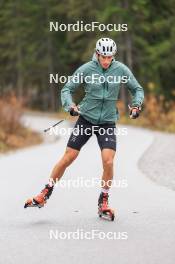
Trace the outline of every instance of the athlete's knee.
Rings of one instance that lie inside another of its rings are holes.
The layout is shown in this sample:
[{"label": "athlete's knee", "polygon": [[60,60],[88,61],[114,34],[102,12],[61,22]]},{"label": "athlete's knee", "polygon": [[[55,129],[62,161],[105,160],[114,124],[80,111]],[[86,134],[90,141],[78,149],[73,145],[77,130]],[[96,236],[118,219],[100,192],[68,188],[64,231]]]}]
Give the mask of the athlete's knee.
[{"label": "athlete's knee", "polygon": [[111,157],[107,157],[103,159],[103,167],[104,169],[108,169],[113,168],[113,158]]},{"label": "athlete's knee", "polygon": [[67,147],[65,153],[63,157],[63,161],[65,166],[69,166],[77,157],[79,153],[79,151],[72,148]]}]

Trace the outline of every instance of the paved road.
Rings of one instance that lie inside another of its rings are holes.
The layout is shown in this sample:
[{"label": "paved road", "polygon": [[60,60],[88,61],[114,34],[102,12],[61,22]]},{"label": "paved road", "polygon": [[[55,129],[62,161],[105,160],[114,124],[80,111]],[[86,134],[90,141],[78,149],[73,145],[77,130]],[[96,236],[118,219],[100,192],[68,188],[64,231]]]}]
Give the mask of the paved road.
[{"label": "paved road", "polygon": [[[128,127],[128,135],[118,137],[118,150],[115,161],[115,180],[118,186],[111,189],[110,196],[110,203],[117,211],[117,219],[113,222],[105,221],[97,218],[97,201],[99,193],[98,185],[92,188],[83,188],[57,186],[46,207],[42,209],[34,208],[23,209],[25,199],[41,190],[47,179],[55,163],[61,156],[65,148],[67,140],[66,136],[50,143],[46,142],[41,145],[10,153],[0,158],[1,178],[1,185],[0,198],[1,202],[0,247],[0,263],[11,264],[24,263],[36,264],[40,263],[47,264],[86,264],[93,263],[100,264],[104,263],[133,264],[175,264],[175,211],[174,207],[175,193],[167,188],[159,186],[149,180],[138,170],[137,163],[141,156],[154,140],[152,132],[142,129]],[[92,137],[77,159],[67,171],[64,176],[64,180],[78,180],[83,178],[84,182],[93,178],[100,178],[102,169],[99,149],[95,137]],[[29,125],[41,130],[56,120],[40,117],[26,117]],[[90,233],[91,239],[77,239],[81,232],[81,238]]]},{"label": "paved road", "polygon": [[175,138],[175,134],[157,132],[158,131],[154,132],[154,141],[151,145],[146,151],[142,157],[139,162],[139,167],[143,173],[147,175],[150,179],[163,186],[165,186],[175,191]]}]

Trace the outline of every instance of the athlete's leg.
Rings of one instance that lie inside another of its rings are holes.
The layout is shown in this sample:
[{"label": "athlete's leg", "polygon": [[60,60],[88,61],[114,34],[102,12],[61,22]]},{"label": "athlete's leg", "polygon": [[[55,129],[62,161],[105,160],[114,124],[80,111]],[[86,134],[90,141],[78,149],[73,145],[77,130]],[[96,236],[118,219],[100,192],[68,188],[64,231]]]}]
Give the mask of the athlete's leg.
[{"label": "athlete's leg", "polygon": [[[99,146],[101,150],[101,154],[103,167],[102,182],[102,188],[105,189],[109,189],[112,183],[113,175],[113,162],[116,151],[116,132],[115,134],[116,129],[115,125],[101,125],[99,130],[96,134]],[[99,131],[103,128],[103,130]]]},{"label": "athlete's leg", "polygon": [[102,185],[101,193],[100,194],[98,200],[98,213],[100,217],[104,217],[113,221],[115,216],[114,214],[114,210],[110,208],[108,200],[109,196],[108,191],[109,193],[109,188],[111,187],[113,176],[113,161],[115,154],[115,150],[111,149],[104,148],[101,153],[103,166]]},{"label": "athlete's leg", "polygon": [[[66,150],[63,156],[54,167],[51,173],[51,175],[48,184],[46,184],[44,189],[37,195],[32,198],[28,199],[25,204],[24,208],[35,206],[40,207],[44,206],[44,205],[49,198],[52,193],[55,183],[62,177],[64,173],[66,168],[76,159],[80,151],[80,150],[86,142],[87,142],[91,135],[86,135],[84,132],[83,134],[79,133],[77,136],[73,131],[68,141]],[[75,126],[76,127],[80,124],[82,124],[82,120],[83,119],[79,118]]]},{"label": "athlete's leg", "polygon": [[54,182],[58,181],[63,175],[65,171],[65,170],[77,157],[79,153],[81,148],[85,145],[91,136],[91,132],[90,134],[84,133],[87,131],[84,129],[88,128],[92,128],[91,127],[87,122],[86,120],[85,120],[81,117],[79,117],[74,127],[74,129],[80,129],[78,128],[82,127],[82,134],[80,130],[79,133],[75,134],[77,133],[72,132],[68,141],[66,150],[62,158],[58,162],[53,169],[51,174],[50,178],[54,180]]},{"label": "athlete's leg", "polygon": [[52,171],[51,174],[50,178],[54,180],[54,182],[58,181],[62,176],[64,174],[65,170],[77,157],[80,151],[76,149],[70,148],[72,147],[67,147],[65,152],[62,158],[57,162]]},{"label": "athlete's leg", "polygon": [[116,151],[112,149],[108,149],[104,148],[103,150],[102,148],[101,154],[103,167],[102,182],[102,188],[107,189],[109,189],[112,183],[113,175],[113,162],[115,155]]},{"label": "athlete's leg", "polygon": [[[115,216],[114,217],[114,212],[109,206],[108,201],[109,195],[108,193],[110,188],[112,184],[113,174],[113,161],[115,156],[116,150],[116,139],[115,128],[115,124],[111,125],[102,125],[100,126],[98,131],[96,134],[99,146],[101,150],[101,155],[103,167],[103,172],[101,182],[101,192],[98,199],[98,213],[100,217],[104,216],[108,218],[113,221]],[[110,133],[109,131],[110,128]]]}]

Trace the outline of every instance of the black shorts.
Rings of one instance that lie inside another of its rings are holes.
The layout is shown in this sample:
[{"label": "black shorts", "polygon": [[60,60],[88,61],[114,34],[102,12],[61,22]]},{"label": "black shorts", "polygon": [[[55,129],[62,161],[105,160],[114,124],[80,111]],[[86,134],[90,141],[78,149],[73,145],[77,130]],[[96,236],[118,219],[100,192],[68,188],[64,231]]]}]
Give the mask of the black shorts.
[{"label": "black shorts", "polygon": [[101,150],[105,148],[110,149],[114,149],[112,150],[116,151],[116,127],[115,123],[110,124],[104,123],[106,124],[95,125],[91,123],[81,116],[80,115],[75,125],[68,141],[67,146],[77,150],[80,150],[85,144],[93,134],[95,134],[97,138],[98,143]]}]

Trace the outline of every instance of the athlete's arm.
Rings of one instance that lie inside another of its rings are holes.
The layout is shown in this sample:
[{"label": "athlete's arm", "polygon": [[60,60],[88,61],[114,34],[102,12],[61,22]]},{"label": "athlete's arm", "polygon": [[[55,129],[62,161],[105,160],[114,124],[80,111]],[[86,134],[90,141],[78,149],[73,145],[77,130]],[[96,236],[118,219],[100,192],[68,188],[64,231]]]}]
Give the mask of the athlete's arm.
[{"label": "athlete's arm", "polygon": [[[65,110],[66,111],[70,111],[71,108],[75,108],[76,111],[76,106],[74,102],[73,101],[72,95],[79,86],[79,85],[84,82],[82,81],[83,79],[84,69],[84,65],[82,65],[76,70],[72,76],[71,80],[68,81],[64,86],[61,91],[61,99],[62,105]],[[76,79],[75,77],[76,75]]]},{"label": "athlete's arm", "polygon": [[125,66],[124,69],[124,75],[128,77],[127,86],[127,87],[130,92],[132,96],[132,100],[131,105],[133,107],[140,107],[142,104],[144,100],[144,91],[142,87],[138,82],[129,68]]}]

